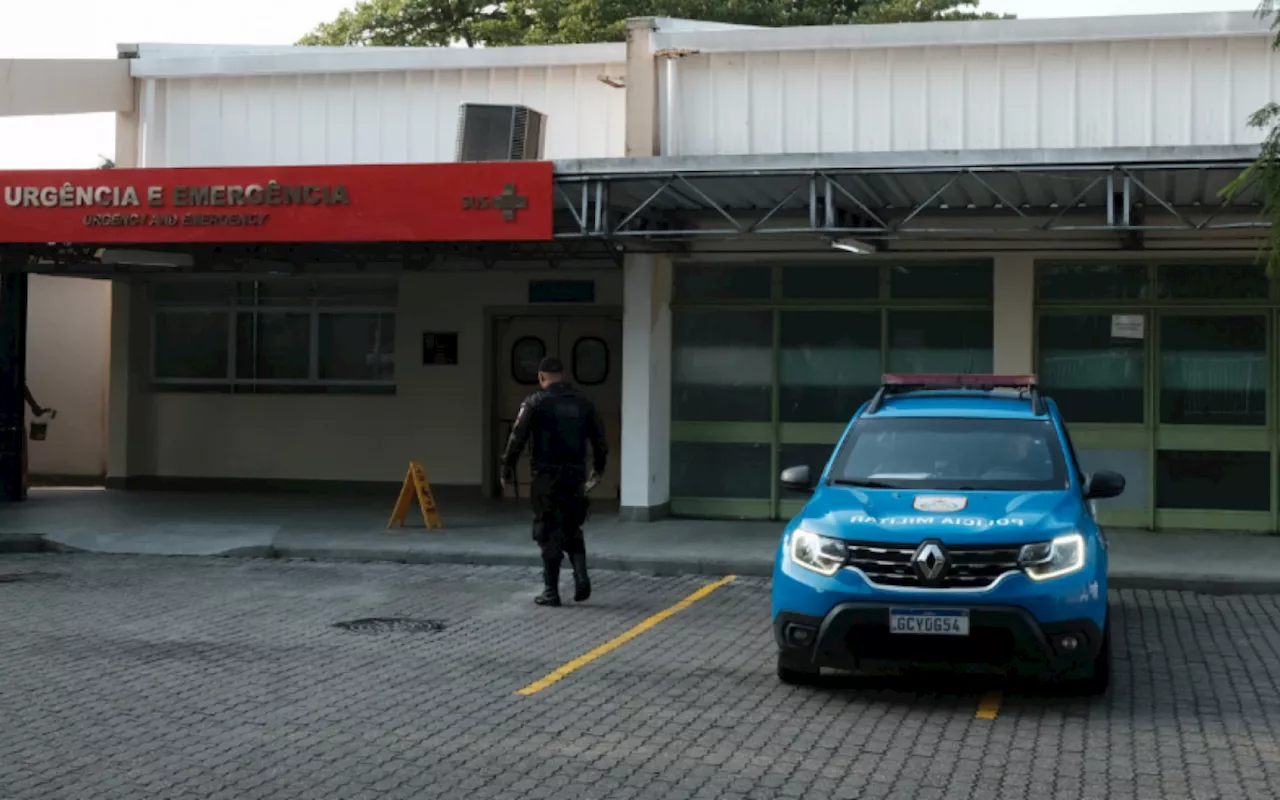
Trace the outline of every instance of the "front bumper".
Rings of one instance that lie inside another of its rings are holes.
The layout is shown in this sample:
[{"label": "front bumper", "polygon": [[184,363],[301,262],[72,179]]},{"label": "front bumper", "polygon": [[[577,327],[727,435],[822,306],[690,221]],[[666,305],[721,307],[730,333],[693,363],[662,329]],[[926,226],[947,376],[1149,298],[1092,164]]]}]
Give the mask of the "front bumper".
[{"label": "front bumper", "polygon": [[[860,670],[875,662],[921,665],[928,664],[962,664],[1007,668],[1019,673],[1059,675],[1091,664],[1097,657],[1103,645],[1103,633],[1094,621],[1086,617],[1040,624],[1027,610],[1014,606],[984,605],[969,606],[914,603],[846,602],[835,606],[824,618],[784,611],[775,616],[774,631],[781,661],[791,669],[810,671],[821,669]],[[889,608],[913,608],[963,608],[969,611],[970,636],[905,635],[889,633]],[[1068,651],[1060,641],[1066,636],[1073,636],[1079,644]]]}]

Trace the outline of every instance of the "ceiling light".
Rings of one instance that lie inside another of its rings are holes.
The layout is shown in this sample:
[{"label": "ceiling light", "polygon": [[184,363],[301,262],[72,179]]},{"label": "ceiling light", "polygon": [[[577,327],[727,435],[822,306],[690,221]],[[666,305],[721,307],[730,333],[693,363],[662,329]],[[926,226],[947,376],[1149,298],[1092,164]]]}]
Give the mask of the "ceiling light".
[{"label": "ceiling light", "polygon": [[114,249],[104,249],[99,251],[98,257],[103,264],[168,267],[193,267],[193,259],[191,254],[142,250]]},{"label": "ceiling light", "polygon": [[844,250],[848,252],[860,255],[868,255],[876,252],[876,246],[856,239],[846,237],[831,240],[831,246],[836,249]]}]

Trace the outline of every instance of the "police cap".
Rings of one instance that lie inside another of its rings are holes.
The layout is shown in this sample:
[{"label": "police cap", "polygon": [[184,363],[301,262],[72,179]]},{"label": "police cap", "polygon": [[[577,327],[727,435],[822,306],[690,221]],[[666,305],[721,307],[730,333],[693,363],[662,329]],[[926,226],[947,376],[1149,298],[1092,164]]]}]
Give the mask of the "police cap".
[{"label": "police cap", "polygon": [[562,374],[564,371],[564,366],[561,360],[555,356],[549,356],[542,359],[538,367],[539,373],[552,374]]}]

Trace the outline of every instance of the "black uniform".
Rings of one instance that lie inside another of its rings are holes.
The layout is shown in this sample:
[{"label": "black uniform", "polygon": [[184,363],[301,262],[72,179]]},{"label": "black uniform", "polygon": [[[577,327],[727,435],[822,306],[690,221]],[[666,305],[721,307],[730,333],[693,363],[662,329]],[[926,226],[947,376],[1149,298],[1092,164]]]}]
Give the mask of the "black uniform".
[{"label": "black uniform", "polygon": [[[575,388],[565,383],[555,383],[529,396],[522,404],[502,457],[503,476],[508,480],[513,476],[516,463],[527,442],[531,448],[531,500],[533,512],[533,537],[542,551],[545,590],[536,602],[545,605],[559,605],[558,581],[563,555],[567,554],[573,567],[576,601],[586,600],[590,594],[582,527],[586,517],[589,502],[583,490],[588,477],[586,467],[588,443],[592,451],[592,469],[599,476],[606,467],[608,450],[599,417],[592,401]],[[559,373],[562,369],[557,359],[546,359],[540,368],[542,372]]]}]

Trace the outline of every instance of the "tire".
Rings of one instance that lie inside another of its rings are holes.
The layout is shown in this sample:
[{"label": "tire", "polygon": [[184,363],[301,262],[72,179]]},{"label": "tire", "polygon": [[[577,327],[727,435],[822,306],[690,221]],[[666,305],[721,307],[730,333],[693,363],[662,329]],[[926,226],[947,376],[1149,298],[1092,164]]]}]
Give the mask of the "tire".
[{"label": "tire", "polygon": [[1097,656],[1092,664],[1084,669],[1085,675],[1075,674],[1067,678],[1063,683],[1069,694],[1077,696],[1091,696],[1096,697],[1105,695],[1109,688],[1112,670],[1112,657],[1110,621],[1109,616],[1103,630],[1102,645]]},{"label": "tire", "polygon": [[814,686],[820,683],[821,674],[819,670],[808,668],[801,668],[793,663],[786,661],[780,654],[777,659],[777,675],[780,681],[787,684],[797,686]]}]

